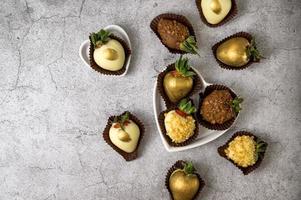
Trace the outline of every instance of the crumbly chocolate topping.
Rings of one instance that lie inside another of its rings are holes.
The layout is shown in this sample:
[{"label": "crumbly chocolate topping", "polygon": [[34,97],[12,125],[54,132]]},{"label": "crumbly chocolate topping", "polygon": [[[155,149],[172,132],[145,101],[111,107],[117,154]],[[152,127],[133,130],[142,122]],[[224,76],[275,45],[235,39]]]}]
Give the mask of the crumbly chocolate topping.
[{"label": "crumbly chocolate topping", "polygon": [[229,91],[227,90],[215,90],[204,99],[200,112],[204,119],[212,124],[222,124],[236,116],[231,106],[231,102],[233,99]]},{"label": "crumbly chocolate topping", "polygon": [[175,49],[180,49],[180,44],[190,35],[188,27],[187,27],[181,23],[175,20],[165,19],[161,18],[158,24],[158,31],[161,37],[163,43],[169,47]]}]

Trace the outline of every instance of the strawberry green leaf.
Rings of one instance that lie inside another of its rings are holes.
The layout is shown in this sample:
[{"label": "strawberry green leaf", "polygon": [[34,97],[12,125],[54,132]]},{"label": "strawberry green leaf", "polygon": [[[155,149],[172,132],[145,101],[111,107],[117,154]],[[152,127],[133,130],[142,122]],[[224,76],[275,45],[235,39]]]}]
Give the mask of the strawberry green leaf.
[{"label": "strawberry green leaf", "polygon": [[129,112],[126,112],[125,114],[121,116],[115,117],[113,123],[119,123],[122,130],[124,130],[124,126],[125,122],[129,120]]},{"label": "strawberry green leaf", "polygon": [[256,162],[262,155],[263,157],[263,153],[266,151],[267,147],[267,143],[264,142],[259,139],[257,139],[256,142],[255,157]]},{"label": "strawberry green leaf", "polygon": [[239,97],[236,97],[233,101],[232,99],[231,106],[233,109],[235,113],[239,113],[242,109],[240,105],[243,101],[243,98]]},{"label": "strawberry green leaf", "polygon": [[184,165],[184,170],[183,168],[184,171],[187,175],[194,174],[195,170],[196,171],[194,167],[192,162],[186,162]]},{"label": "strawberry green leaf", "polygon": [[103,29],[100,30],[100,31],[96,33],[93,33],[89,36],[91,37],[91,41],[93,45],[95,48],[100,46],[106,43],[110,40],[110,36],[111,34],[110,32]]},{"label": "strawberry green leaf", "polygon": [[264,58],[261,54],[257,48],[256,43],[254,37],[251,41],[251,43],[249,47],[248,45],[246,52],[247,50],[247,54],[248,58],[252,59],[254,61],[258,61],[262,58]]},{"label": "strawberry green leaf", "polygon": [[188,58],[182,58],[182,56],[180,56],[180,57],[177,61],[176,59],[175,67],[178,72],[185,77],[190,77],[196,75],[196,73],[195,72],[190,70],[190,67],[188,63]]},{"label": "strawberry green leaf", "polygon": [[198,50],[197,44],[194,36],[189,36],[187,39],[180,44],[180,49],[183,51],[190,53],[199,55]]},{"label": "strawberry green leaf", "polygon": [[190,99],[189,102],[187,98],[185,98],[181,100],[178,106],[179,109],[183,112],[189,115],[191,115],[191,114],[196,112],[197,110],[193,105]]}]

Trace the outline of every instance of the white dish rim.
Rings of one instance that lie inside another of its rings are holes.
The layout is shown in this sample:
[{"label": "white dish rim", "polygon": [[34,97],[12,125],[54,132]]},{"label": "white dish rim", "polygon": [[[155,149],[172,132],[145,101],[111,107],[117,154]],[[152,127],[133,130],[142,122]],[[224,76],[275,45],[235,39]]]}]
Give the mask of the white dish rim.
[{"label": "white dish rim", "polygon": [[[198,147],[206,144],[216,139],[227,132],[234,124],[239,116],[239,113],[237,116],[235,120],[232,125],[228,129],[220,131],[214,130],[210,130],[203,127],[205,129],[209,132],[213,133],[209,133],[201,138],[197,138],[191,143],[185,146],[174,147],[169,145],[161,131],[159,123],[158,116],[161,113],[158,113],[158,109],[160,109],[158,103],[158,99],[162,101],[162,98],[159,93],[157,89],[157,82],[156,80],[154,85],[153,92],[153,110],[157,128],[163,144],[165,148],[168,152],[177,152],[186,150]],[[213,83],[209,83],[205,81],[203,77],[199,71],[193,67],[191,67],[197,74],[200,78],[203,85],[202,90],[199,92],[203,92],[206,87],[210,85],[213,85]],[[231,90],[235,92],[232,88],[229,87]],[[201,129],[202,125],[198,124]]]}]

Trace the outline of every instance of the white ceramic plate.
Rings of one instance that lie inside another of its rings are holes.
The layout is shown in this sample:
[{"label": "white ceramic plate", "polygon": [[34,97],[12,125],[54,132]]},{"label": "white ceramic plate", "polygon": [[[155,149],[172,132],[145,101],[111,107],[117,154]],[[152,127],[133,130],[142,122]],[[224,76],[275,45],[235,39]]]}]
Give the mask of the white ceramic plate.
[{"label": "white ceramic plate", "polygon": [[[104,29],[109,31],[115,35],[119,37],[125,41],[130,49],[132,50],[131,45],[131,43],[128,35],[123,28],[117,25],[108,25],[110,26],[106,26]],[[89,54],[90,41],[89,40],[85,40],[81,45],[79,49],[79,55],[82,60],[85,64],[86,66],[90,67]],[[127,72],[130,64],[131,58],[131,54],[130,54],[127,60],[125,72],[118,76],[122,76],[126,75]]]},{"label": "white ceramic plate", "polygon": [[[191,143],[185,146],[177,147],[170,146],[166,140],[165,139],[163,133],[162,133],[159,125],[158,116],[161,112],[165,110],[166,108],[164,101],[160,95],[157,89],[157,81],[156,81],[154,86],[153,97],[153,106],[156,124],[162,141],[164,146],[168,152],[176,152],[185,150],[197,147],[205,144],[209,142],[214,140],[224,134],[228,129],[220,131],[212,130],[210,130],[200,125],[199,126],[199,133],[197,138]],[[212,85],[212,83],[210,83],[206,82],[202,76],[199,72],[199,71],[192,67],[191,67],[197,74],[200,78],[202,83],[202,87],[200,91],[200,92],[204,92],[205,88],[210,85]],[[199,94],[196,94],[191,97],[196,106],[197,105],[198,105],[199,98]],[[235,92],[235,91],[230,88],[231,90]],[[236,119],[232,125],[234,124]],[[236,120],[238,117],[237,115]]]}]

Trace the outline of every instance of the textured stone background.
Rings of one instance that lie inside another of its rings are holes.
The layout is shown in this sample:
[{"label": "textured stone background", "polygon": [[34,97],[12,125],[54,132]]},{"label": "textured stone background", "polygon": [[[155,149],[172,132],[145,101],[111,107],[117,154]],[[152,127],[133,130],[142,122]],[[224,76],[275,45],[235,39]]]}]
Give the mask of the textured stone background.
[{"label": "textured stone background", "polygon": [[[256,0],[248,1],[238,0],[239,15],[229,23],[219,28],[209,28],[201,22],[193,0],[176,0],[172,1],[152,0],[3,0],[0,9],[0,200],[64,200],[111,200],[115,199],[138,200],[168,199],[168,193],[164,186],[164,179],[167,169],[178,159],[193,160],[207,184],[201,195],[202,199],[217,200],[249,199],[264,200],[300,199],[301,178],[300,169],[301,92],[299,87],[301,79],[300,39],[301,0]],[[235,127],[222,137],[204,146],[178,153],[169,153],[164,149],[156,128],[152,110],[152,91],[156,73],[178,57],[165,50],[148,26],[152,18],[161,13],[168,11],[184,14],[189,18],[194,26],[199,42],[201,57],[191,56],[193,65],[201,71],[206,80],[229,85],[245,98],[244,109]],[[104,77],[83,64],[78,55],[78,49],[82,41],[87,39],[89,33],[109,24],[119,24],[126,28],[132,41],[134,53],[129,75],[122,78]],[[147,133],[142,143],[139,159],[127,163],[102,140],[101,134],[108,116],[121,113],[125,110],[129,110],[138,115],[146,125]],[[234,131],[242,129],[253,131],[269,143],[267,154],[260,168],[248,176],[244,176],[228,162],[218,156],[216,149],[228,139]],[[244,71],[229,71],[219,68],[212,55],[210,49],[213,44],[229,35],[242,30],[254,34],[266,59]]]}]

